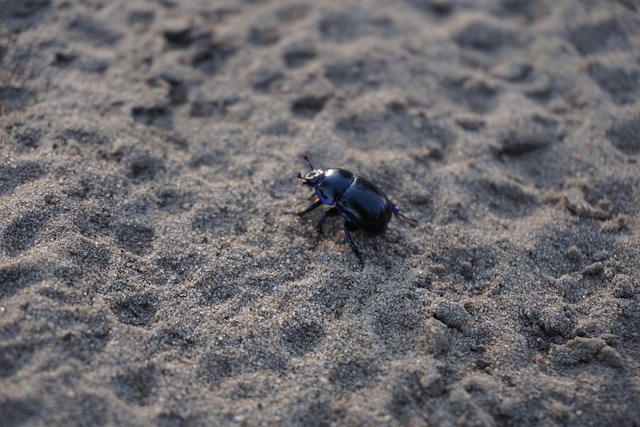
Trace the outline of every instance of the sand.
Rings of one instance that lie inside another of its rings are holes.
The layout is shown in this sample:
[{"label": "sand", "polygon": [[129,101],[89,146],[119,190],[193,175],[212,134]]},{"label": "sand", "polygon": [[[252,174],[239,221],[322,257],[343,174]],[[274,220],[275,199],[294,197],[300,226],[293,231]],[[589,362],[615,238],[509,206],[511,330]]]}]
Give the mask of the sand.
[{"label": "sand", "polygon": [[[640,425],[640,1],[595,1],[456,0],[357,1],[3,0],[0,7],[0,426],[148,425],[169,426],[257,425],[470,426]],[[295,177],[306,170],[305,152],[317,167],[344,167],[375,182],[415,223],[393,219],[385,235],[352,234],[366,264],[362,271],[345,240],[340,218],[327,219],[324,238],[313,248],[320,209],[301,219],[287,213],[308,207],[311,194]]]}]

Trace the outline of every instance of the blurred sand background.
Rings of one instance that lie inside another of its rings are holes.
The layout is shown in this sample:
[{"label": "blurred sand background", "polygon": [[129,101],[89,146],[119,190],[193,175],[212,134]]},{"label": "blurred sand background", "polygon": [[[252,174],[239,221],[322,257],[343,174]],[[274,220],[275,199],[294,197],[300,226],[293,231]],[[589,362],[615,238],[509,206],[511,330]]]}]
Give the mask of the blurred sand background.
[{"label": "blurred sand background", "polygon": [[[640,426],[640,102],[640,2],[636,0],[407,0],[401,1],[3,0],[0,11],[0,426],[126,425],[191,426],[235,425],[532,426],[590,425]],[[320,211],[301,219],[284,213],[308,206],[309,191],[296,183],[295,172],[306,170],[305,151],[319,167],[344,167],[375,181],[418,225],[393,220],[385,236],[353,234],[367,264],[363,271],[345,241],[338,217],[326,220],[326,238],[311,250]]]}]

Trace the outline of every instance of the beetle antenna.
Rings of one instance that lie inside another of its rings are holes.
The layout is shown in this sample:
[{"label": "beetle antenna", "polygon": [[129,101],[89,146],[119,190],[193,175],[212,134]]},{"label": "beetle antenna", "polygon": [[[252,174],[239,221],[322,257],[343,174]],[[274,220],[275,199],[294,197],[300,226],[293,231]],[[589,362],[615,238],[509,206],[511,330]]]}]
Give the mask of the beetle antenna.
[{"label": "beetle antenna", "polygon": [[315,169],[312,165],[307,154],[305,152],[304,157],[305,161],[306,160],[309,165],[312,171],[313,170]]}]

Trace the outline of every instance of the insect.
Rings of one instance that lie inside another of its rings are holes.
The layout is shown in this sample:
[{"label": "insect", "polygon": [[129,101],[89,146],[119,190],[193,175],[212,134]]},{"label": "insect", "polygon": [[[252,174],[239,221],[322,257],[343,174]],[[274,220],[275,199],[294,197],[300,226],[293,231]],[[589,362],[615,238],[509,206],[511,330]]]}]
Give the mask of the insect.
[{"label": "insect", "polygon": [[347,242],[363,267],[364,263],[360,252],[349,233],[360,229],[375,234],[384,232],[393,215],[414,222],[416,222],[400,213],[397,208],[378,187],[368,180],[347,170],[338,168],[325,169],[315,169],[305,153],[304,158],[307,162],[311,170],[305,175],[298,173],[297,178],[301,179],[303,184],[313,188],[318,200],[306,209],[295,214],[301,217],[324,204],[331,206],[321,217],[316,227],[318,238],[323,235],[323,225],[327,216],[341,215],[345,220],[343,228]]}]

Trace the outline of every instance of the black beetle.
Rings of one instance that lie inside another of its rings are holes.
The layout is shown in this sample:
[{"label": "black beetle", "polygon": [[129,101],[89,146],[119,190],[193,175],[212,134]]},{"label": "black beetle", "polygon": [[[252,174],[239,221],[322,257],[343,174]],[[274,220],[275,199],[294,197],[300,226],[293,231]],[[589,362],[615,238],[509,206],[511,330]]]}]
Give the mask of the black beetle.
[{"label": "black beetle", "polygon": [[346,239],[352,250],[358,258],[362,267],[364,264],[360,252],[351,237],[350,232],[361,229],[367,232],[378,234],[384,232],[393,215],[411,221],[415,221],[398,212],[397,208],[378,187],[368,180],[342,168],[315,169],[312,165],[306,153],[304,157],[312,170],[304,176],[298,172],[297,178],[302,179],[304,185],[314,188],[318,200],[303,211],[294,213],[301,217],[324,204],[333,206],[324,212],[316,227],[319,236],[324,234],[322,227],[327,216],[340,215],[346,220],[343,227]]}]

